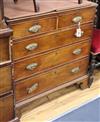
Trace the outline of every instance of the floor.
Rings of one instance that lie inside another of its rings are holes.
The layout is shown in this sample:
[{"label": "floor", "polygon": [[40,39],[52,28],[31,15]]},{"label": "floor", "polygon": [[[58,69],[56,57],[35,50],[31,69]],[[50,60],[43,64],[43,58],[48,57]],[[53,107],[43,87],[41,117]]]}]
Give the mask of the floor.
[{"label": "floor", "polygon": [[[95,72],[95,81],[91,87],[92,88],[89,88],[85,90],[76,89],[74,86],[69,88],[70,89],[62,89],[62,90],[57,92],[56,94],[56,92],[47,96],[45,97],[47,98],[42,98],[41,100],[37,100],[37,101],[33,103],[33,106],[29,106],[28,109],[33,107],[35,108],[30,110],[32,111],[24,111],[26,110],[22,109],[23,113],[22,112],[21,122],[49,122],[55,119],[56,119],[61,116],[65,113],[67,113],[79,107],[80,106],[81,106],[99,97],[100,97],[100,69],[96,71]],[[35,106],[41,104],[44,102],[46,104],[41,105],[37,107]],[[53,98],[57,97],[56,98],[56,99]],[[48,100],[49,98],[49,102]],[[25,109],[27,110],[27,108]]]},{"label": "floor", "polygon": [[100,122],[100,98],[98,98],[86,104],[71,112],[64,115],[58,118],[51,122]]}]

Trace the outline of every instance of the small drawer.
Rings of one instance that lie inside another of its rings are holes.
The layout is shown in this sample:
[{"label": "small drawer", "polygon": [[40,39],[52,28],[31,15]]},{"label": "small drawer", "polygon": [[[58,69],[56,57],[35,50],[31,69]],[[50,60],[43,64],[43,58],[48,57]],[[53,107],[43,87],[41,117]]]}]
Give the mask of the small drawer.
[{"label": "small drawer", "polygon": [[78,24],[78,22],[84,23],[93,22],[94,18],[94,15],[96,11],[96,9],[91,7],[92,8],[88,8],[75,10],[68,12],[69,11],[59,14],[59,22],[58,27],[61,28],[74,25],[74,24]]},{"label": "small drawer", "polygon": [[12,50],[13,58],[14,60],[18,60],[18,59],[32,55],[39,54],[39,53],[47,51],[55,48],[62,47],[62,46],[72,44],[76,42],[81,42],[83,39],[90,38],[92,34],[93,27],[92,26],[94,25],[90,24],[87,24],[82,26],[82,31],[85,33],[79,38],[75,37],[76,27],[70,29],[54,32],[56,33],[48,34],[36,37],[32,37],[27,39],[21,40],[20,41],[16,40],[13,45],[12,48],[13,52]]},{"label": "small drawer", "polygon": [[89,55],[90,45],[90,43],[87,39],[86,41],[78,44],[74,44],[70,46],[63,47],[55,50],[54,51],[39,55],[31,58],[25,59],[23,61],[19,61],[14,63],[14,79],[17,80],[24,78],[37,73],[41,73],[40,72],[61,64],[70,62],[71,61],[84,57]]},{"label": "small drawer", "polygon": [[1,67],[0,70],[0,94],[10,91],[12,88],[11,75],[11,67],[9,66],[4,66],[6,67]]},{"label": "small drawer", "polygon": [[37,19],[39,18],[28,19],[21,22],[20,20],[20,22],[16,22],[14,25],[14,23],[10,25],[13,30],[13,37],[14,39],[19,38],[26,37],[27,36],[36,34],[41,33],[49,32],[56,29],[56,17],[46,17],[48,18]]},{"label": "small drawer", "polygon": [[0,98],[0,122],[7,122],[13,119],[14,115],[14,112],[13,109],[14,111],[13,106],[13,96],[11,95],[10,95]]},{"label": "small drawer", "polygon": [[2,37],[4,38],[0,38],[0,63],[2,63],[10,60],[10,55],[9,42],[9,38],[7,37]]},{"label": "small drawer", "polygon": [[86,59],[79,60],[72,63],[67,64],[62,66],[48,71],[49,72],[42,73],[31,78],[23,80],[19,82],[16,82],[15,88],[16,100],[18,102],[26,99],[33,96],[40,94],[56,87],[60,85],[71,81],[75,79],[85,75],[87,74],[88,66],[88,58],[84,58]]}]

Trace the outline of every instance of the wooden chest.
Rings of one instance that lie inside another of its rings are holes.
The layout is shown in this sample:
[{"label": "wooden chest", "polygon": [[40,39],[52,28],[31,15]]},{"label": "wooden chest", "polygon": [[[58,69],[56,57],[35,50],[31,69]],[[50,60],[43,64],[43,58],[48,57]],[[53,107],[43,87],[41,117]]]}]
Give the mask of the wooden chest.
[{"label": "wooden chest", "polygon": [[[1,96],[10,91],[12,95],[4,99],[4,101],[9,99],[10,105],[8,109],[10,109],[11,113],[9,111],[9,117],[14,118],[12,116],[16,116],[16,111],[14,115],[12,115],[12,111],[14,111],[24,105],[28,104],[32,101],[36,99],[58,90],[65,87],[69,86],[73,84],[78,84],[82,89],[86,88],[90,86],[90,75],[88,70],[89,68],[89,58],[91,45],[91,41],[93,26],[94,17],[96,10],[96,4],[84,0],[83,4],[77,4],[77,1],[73,0],[69,1],[63,0],[59,2],[56,0],[53,2],[47,1],[49,2],[40,2],[40,12],[36,13],[33,12],[33,8],[31,0],[23,2],[24,0],[20,1],[17,5],[13,5],[13,1],[9,0],[9,1],[4,0],[5,8],[5,14],[7,27],[8,27],[13,31],[13,35],[8,38],[4,37],[0,40],[0,61],[1,65],[0,72],[0,88],[0,92]],[[0,112],[4,110],[1,109],[3,105],[2,102],[3,97],[1,97],[0,102]],[[0,121],[6,122],[7,120],[0,118]],[[3,67],[4,61],[6,65]],[[8,64],[9,60],[12,63]],[[79,30],[79,36],[78,33],[78,28]]]}]

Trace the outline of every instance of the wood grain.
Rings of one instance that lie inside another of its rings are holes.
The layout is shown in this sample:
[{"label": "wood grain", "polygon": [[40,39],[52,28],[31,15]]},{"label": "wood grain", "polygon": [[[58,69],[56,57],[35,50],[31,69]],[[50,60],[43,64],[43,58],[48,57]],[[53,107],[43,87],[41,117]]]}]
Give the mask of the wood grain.
[{"label": "wood grain", "polygon": [[[0,28],[5,28],[0,30],[0,71],[2,75],[0,73],[0,80],[1,84],[0,85],[1,89],[0,93],[0,122],[6,122],[12,119],[12,122],[19,120],[14,118],[16,117],[15,112],[18,109],[24,108],[22,111],[18,112],[18,117],[20,117],[20,113],[30,108],[32,104],[29,103],[32,101],[34,105],[34,100],[36,100],[38,105],[42,103],[52,99],[50,93],[69,86],[75,84],[79,84],[83,83],[81,88],[87,88],[88,80],[89,76],[88,71],[89,58],[90,44],[90,40],[92,32],[93,22],[93,18],[95,11],[96,4],[89,2],[86,0],[81,4],[79,5],[77,0],[73,0],[69,1],[65,0],[58,1],[58,0],[51,1],[51,0],[46,1],[41,1],[39,5],[41,10],[35,14],[33,5],[32,0],[21,0],[16,4],[13,3],[13,0],[4,0],[4,17],[5,15],[4,21],[1,21],[3,13],[0,13]],[[60,102],[58,105],[58,109],[54,110],[52,106],[47,106],[50,110],[45,114],[48,119],[47,115],[56,115],[59,111],[63,112],[62,106],[66,107],[66,101],[70,102],[74,96],[76,101],[76,105],[78,100],[77,93],[70,98],[65,100],[64,97],[62,104],[59,109]],[[81,38],[76,38],[75,33],[79,23],[72,22],[73,18],[78,16],[82,16],[81,27],[84,32]],[[25,47],[29,44],[33,43],[34,41],[40,44],[36,51],[33,51],[30,53],[25,50]],[[45,115],[44,113],[45,109],[44,107],[37,112],[35,111],[34,117],[36,120],[41,112],[39,119],[34,122],[39,122],[40,120],[44,120]],[[25,117],[26,117],[25,121],[31,121],[32,117],[28,118],[27,112]],[[33,64],[29,67],[31,63],[37,63],[37,67],[34,68]],[[38,102],[37,98],[41,98],[41,101]],[[53,104],[54,108],[57,106],[55,104]],[[11,51],[9,47],[13,47]],[[76,52],[77,49],[79,53],[73,53]],[[58,96],[57,91],[55,96]],[[10,83],[12,79],[13,83]],[[65,92],[63,90],[61,94]],[[45,95],[49,95],[46,98]],[[2,12],[1,6],[0,9]],[[14,93],[14,96],[11,94]],[[79,92],[80,98],[81,96]],[[13,36],[12,34],[13,29]]]},{"label": "wood grain", "polygon": [[32,0],[19,0],[17,5],[11,0],[7,1],[9,0],[4,0],[4,3],[6,7],[5,8],[5,16],[10,19],[22,18],[34,16],[38,16],[39,15],[40,17],[40,14],[46,14],[44,13],[48,14],[56,12],[73,10],[73,9],[75,10],[77,9],[96,6],[97,5],[86,0],[84,0],[82,4],[79,5],[78,2],[78,0],[73,0],[69,1],[63,0],[57,1],[59,0],[53,0],[53,2],[50,0],[46,1],[46,0],[41,2],[40,0],[39,2],[39,6],[40,10],[39,8],[40,11],[36,13],[35,11],[34,13],[34,9],[33,2]]},{"label": "wood grain", "polygon": [[75,10],[77,11],[71,11],[68,13],[69,12],[60,13],[59,16],[59,22],[58,27],[60,28],[64,28],[70,25],[74,25],[75,23],[71,20],[74,20],[72,19],[78,16],[82,17],[82,20],[79,22],[84,23],[85,21],[85,23],[90,21],[93,20],[95,12],[96,11],[94,7],[94,9],[92,8],[93,9],[89,8],[85,8],[87,9]]},{"label": "wood grain", "polygon": [[13,96],[11,95],[10,95],[0,98],[0,122],[7,122],[11,120],[14,116],[13,105]]},{"label": "wood grain", "polygon": [[[43,18],[42,16],[42,19],[35,18],[30,20],[31,19],[28,20],[13,24],[10,25],[13,30],[13,37],[14,39],[19,38],[26,37],[27,36],[36,34],[45,32],[49,32],[56,29],[56,17],[49,17]],[[40,25],[41,27],[41,28],[38,32],[34,33],[35,32],[29,32],[29,27],[30,29],[33,25],[34,27],[36,25]]]},{"label": "wood grain", "polygon": [[0,68],[0,94],[10,91],[12,88],[11,74],[11,67],[9,66],[4,67]]},{"label": "wood grain", "polygon": [[[18,102],[33,96],[40,94],[56,87],[60,85],[71,81],[75,79],[85,75],[87,74],[88,60],[87,58],[80,60],[57,68],[49,71],[49,72],[41,74],[25,80],[19,81],[21,82],[16,82],[15,91],[16,97],[16,101]],[[29,94],[27,90],[35,84],[38,84],[38,87],[30,93]],[[72,73],[72,70],[77,67],[79,67],[80,71],[76,73]]]},{"label": "wood grain", "polygon": [[[56,66],[61,65],[65,63],[67,63],[75,60],[78,59],[88,56],[90,47],[90,42],[88,41],[86,42],[84,42],[76,44],[69,46],[65,46],[67,47],[60,48],[56,50],[45,54],[39,55],[35,57],[33,56],[34,57],[21,61],[17,61],[19,62],[14,63],[14,80],[17,80],[28,77],[28,76],[39,73],[40,72],[44,71],[48,69],[50,69]],[[26,69],[26,67],[34,63],[37,63],[37,66],[31,70]],[[82,51],[81,50],[80,54],[77,55],[73,54],[73,50],[74,51],[77,49],[81,49]]]},{"label": "wood grain", "polygon": [[10,60],[9,51],[9,40],[6,36],[6,38],[0,38],[0,63]]},{"label": "wood grain", "polygon": [[[92,27],[92,23],[90,24],[82,25],[82,31],[84,31],[84,33],[82,37],[78,38],[75,37],[76,27],[75,27],[68,29],[57,31],[52,33],[34,37],[30,37],[26,39],[13,40],[12,52],[13,58],[14,60],[18,60],[18,59],[27,57],[33,55],[34,55],[48,51],[54,49],[67,45],[72,44],[77,42],[81,42],[81,41],[91,37],[92,32],[93,28]],[[38,45],[35,49],[30,51],[26,49],[27,46],[31,44],[32,44],[35,43]]]},{"label": "wood grain", "polygon": [[[25,113],[23,111],[22,119],[21,117],[21,122],[42,122],[40,121],[46,122],[53,119],[54,118],[59,116],[64,113],[74,109],[75,108],[76,108],[89,101],[90,101],[96,97],[100,96],[100,71],[98,71],[95,75],[96,80],[93,84],[92,87],[83,91],[82,91],[79,89],[74,90],[74,91],[64,95],[52,101],[49,101],[49,102],[34,109]],[[59,95],[59,92],[58,93]],[[51,95],[52,97],[52,94]]]}]

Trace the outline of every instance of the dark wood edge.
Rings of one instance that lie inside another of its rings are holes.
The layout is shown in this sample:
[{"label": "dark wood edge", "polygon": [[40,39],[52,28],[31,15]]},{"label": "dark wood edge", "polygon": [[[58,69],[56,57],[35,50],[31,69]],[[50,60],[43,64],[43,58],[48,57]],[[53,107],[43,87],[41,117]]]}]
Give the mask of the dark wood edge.
[{"label": "dark wood edge", "polygon": [[0,0],[0,17],[1,15],[0,19],[1,17],[0,23],[4,18],[4,7],[3,0]]},{"label": "dark wood edge", "polygon": [[78,4],[82,4],[83,2],[83,0],[78,0]]},{"label": "dark wood edge", "polygon": [[95,55],[92,53],[90,53],[90,62],[88,72],[89,76],[88,85],[90,88],[94,80],[94,71],[96,67],[95,63],[96,55]]},{"label": "dark wood edge", "polygon": [[65,83],[57,87],[45,92],[35,96],[23,101],[21,101],[17,103],[16,102],[15,108],[19,108],[37,99],[47,95],[61,89],[65,87],[67,87],[76,83],[80,81],[81,83],[81,79],[82,80],[89,77],[88,76],[88,75],[85,75],[81,77],[72,81]]},{"label": "dark wood edge", "polygon": [[7,37],[11,36],[13,31],[11,30],[13,29],[7,28],[3,29],[0,29],[0,38]]},{"label": "dark wood edge", "polygon": [[7,61],[0,63],[0,68],[11,65],[11,60]]},{"label": "dark wood edge", "polygon": [[0,95],[0,99],[4,99],[10,96],[13,96],[13,92],[11,90],[9,93],[5,95],[5,94],[1,96]]},{"label": "dark wood edge", "polygon": [[13,94],[13,91],[12,90],[2,93],[0,93],[0,98],[3,97],[5,97],[5,95],[9,95]]},{"label": "dark wood edge", "polygon": [[35,12],[39,12],[39,3],[35,0],[33,0],[34,8]]}]

